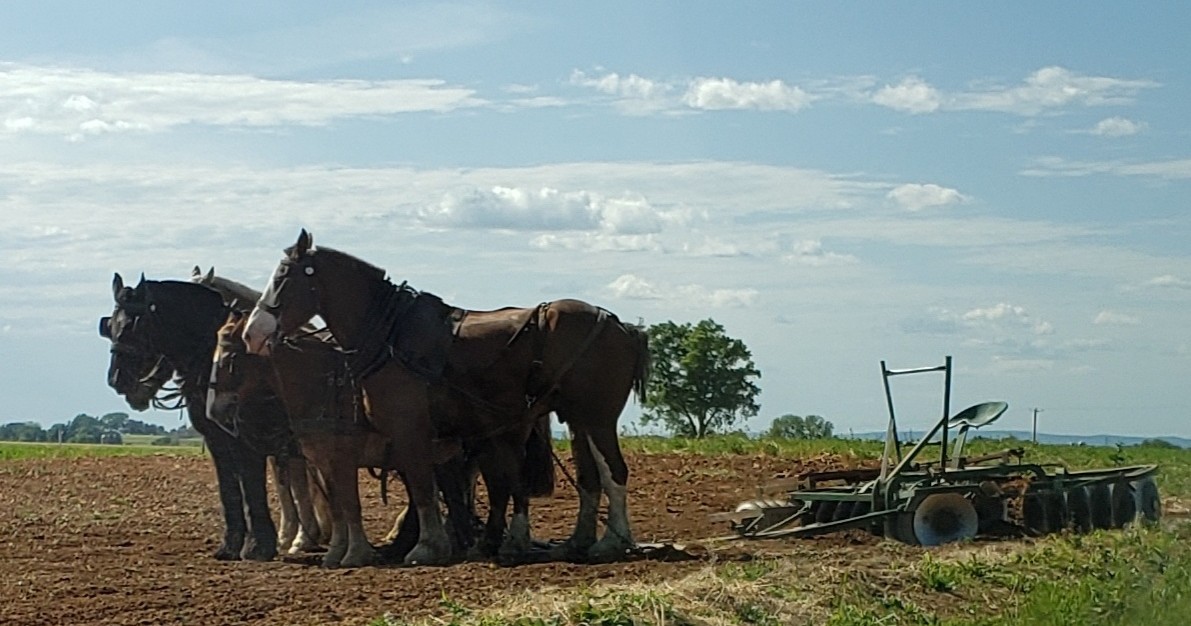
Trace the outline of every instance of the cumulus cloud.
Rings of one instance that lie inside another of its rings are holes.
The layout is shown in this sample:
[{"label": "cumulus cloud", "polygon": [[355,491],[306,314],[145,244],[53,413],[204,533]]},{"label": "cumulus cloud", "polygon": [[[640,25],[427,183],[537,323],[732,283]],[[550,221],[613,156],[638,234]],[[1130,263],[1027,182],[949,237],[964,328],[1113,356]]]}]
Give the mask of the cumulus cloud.
[{"label": "cumulus cloud", "polygon": [[1131,103],[1141,90],[1158,86],[1157,82],[1146,80],[1135,80],[1083,75],[1062,67],[1053,66],[1040,69],[1027,77],[1022,84],[1010,87],[993,86],[956,94],[953,107],[957,109],[995,111],[1030,116],[1072,105],[1094,106],[1101,105],[1118,105]]},{"label": "cumulus cloud", "polygon": [[683,285],[669,285],[655,284],[633,274],[623,274],[606,286],[606,291],[614,298],[637,300],[662,300],[691,307],[736,308],[752,306],[757,300],[759,293],[756,289],[714,289],[695,284]]},{"label": "cumulus cloud", "polygon": [[1140,320],[1134,316],[1106,309],[1099,312],[1095,317],[1093,321],[1094,325],[1134,326],[1139,324]]},{"label": "cumulus cloud", "polygon": [[730,109],[751,109],[767,111],[783,111],[796,112],[810,104],[813,98],[798,86],[790,87],[778,79],[762,83],[754,82],[738,82],[729,78],[699,78],[690,83],[683,98],[683,102],[688,106],[695,109],[717,110]]},{"label": "cumulus cloud", "polygon": [[944,187],[934,184],[904,184],[896,187],[887,193],[886,198],[892,201],[900,207],[910,211],[917,211],[928,208],[941,207],[963,203],[969,201],[968,197],[954,189]]},{"label": "cumulus cloud", "polygon": [[1094,135],[1108,137],[1118,137],[1134,135],[1145,129],[1146,125],[1143,123],[1137,122],[1121,117],[1111,117],[1099,121],[1089,132]]},{"label": "cumulus cloud", "polygon": [[757,82],[740,81],[725,77],[716,78],[702,77],[681,81],[662,81],[650,79],[634,74],[622,75],[614,71],[594,76],[577,69],[572,71],[569,82],[573,85],[589,88],[615,98],[617,106],[630,113],[651,113],[684,110],[748,110],[796,112],[810,104],[815,98],[798,86],[790,86],[780,80]]},{"label": "cumulus cloud", "polygon": [[819,240],[802,240],[784,246],[785,251],[781,258],[785,262],[800,265],[817,267],[829,265],[850,264],[858,261],[853,255],[835,253],[825,250]]},{"label": "cumulus cloud", "polygon": [[113,73],[87,69],[34,66],[0,62],[0,117],[4,118],[3,132],[61,135],[75,140],[106,133],[162,131],[185,125],[264,127],[292,124],[313,126],[325,124],[336,118],[389,115],[422,111],[442,112],[482,104],[470,89],[450,86],[438,80],[406,80],[374,81],[352,80],[306,81],[271,80],[248,75],[223,75],[188,73]]},{"label": "cumulus cloud", "polygon": [[1049,335],[1054,333],[1053,325],[1049,322],[1035,318],[1022,306],[1002,302],[991,306],[973,308],[961,313],[956,313],[945,308],[935,307],[928,309],[925,315],[904,320],[901,327],[907,332],[934,334],[952,334],[967,331],[976,333],[973,337],[983,337],[974,341],[990,344],[1003,343],[1024,330],[1028,335],[1037,336]]},{"label": "cumulus cloud", "polygon": [[437,203],[420,209],[417,216],[428,225],[444,227],[520,230],[595,230],[618,235],[639,235],[660,232],[662,219],[643,197],[635,196],[611,198],[584,191],[563,192],[546,186],[535,190],[497,186],[490,189],[474,189],[460,193],[447,194]]},{"label": "cumulus cloud", "polygon": [[875,93],[872,97],[872,101],[876,104],[897,110],[914,114],[935,112],[940,108],[942,96],[939,91],[918,77],[910,77],[895,85],[887,85]]}]

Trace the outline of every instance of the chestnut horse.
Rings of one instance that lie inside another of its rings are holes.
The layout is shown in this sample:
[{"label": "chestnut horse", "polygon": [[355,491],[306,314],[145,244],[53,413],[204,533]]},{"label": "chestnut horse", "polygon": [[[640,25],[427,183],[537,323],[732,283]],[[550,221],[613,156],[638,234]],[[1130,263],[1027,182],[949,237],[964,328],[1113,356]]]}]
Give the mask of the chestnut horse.
[{"label": "chestnut horse", "polygon": [[268,561],[276,555],[277,533],[268,508],[265,475],[266,453],[260,449],[272,447],[271,432],[244,433],[246,437],[235,436],[207,418],[205,404],[208,376],[217,333],[228,313],[219,293],[200,285],[179,281],[142,281],[135,287],[126,287],[120,275],[115,274],[112,285],[115,307],[111,316],[100,318],[99,333],[111,341],[111,356],[107,383],[136,410],[145,410],[168,381],[176,376],[181,402],[186,407],[193,428],[203,436],[214,463],[225,524],[223,540],[214,557],[225,561],[243,558]]},{"label": "chestnut horse", "polygon": [[[330,540],[331,526],[330,510],[324,493],[309,481],[306,460],[297,452],[296,447],[279,456],[271,456],[274,479],[280,507],[280,517],[278,537],[278,550],[292,554],[313,551]],[[260,293],[245,285],[225,277],[215,275],[213,266],[206,274],[196,265],[192,271],[191,282],[206,286],[218,292],[229,309],[241,309],[259,300]],[[229,424],[235,422],[224,417],[211,417],[211,398],[208,394],[208,414],[214,421]],[[258,418],[266,416],[257,414]]]},{"label": "chestnut horse", "polygon": [[[362,393],[348,368],[346,356],[335,343],[317,333],[290,339],[275,348],[269,358],[248,354],[241,336],[248,316],[233,311],[220,332],[211,375],[207,407],[210,418],[223,421],[261,398],[280,397],[287,410],[289,429],[294,432],[303,454],[318,471],[317,475],[330,499],[332,519],[332,539],[322,563],[324,567],[358,567],[372,562],[374,554],[363,528],[358,488],[358,468],[395,469],[387,439],[374,430],[364,416]],[[437,474],[452,524],[452,539],[457,556],[462,556],[474,543],[474,508],[471,501],[474,472],[464,458],[457,458],[438,468]],[[416,517],[403,514],[398,518],[407,522],[390,550],[402,558],[413,546],[411,533],[417,533]],[[552,458],[538,454],[538,463],[550,471]]]},{"label": "chestnut horse", "polygon": [[[420,540],[405,560],[409,563],[443,563],[449,555],[449,545],[435,501],[434,465],[463,444],[484,450],[480,464],[489,483],[491,506],[489,524],[503,527],[508,498],[513,498],[513,518],[505,541],[511,551],[529,549],[528,491],[519,471],[528,434],[540,417],[553,411],[571,430],[581,500],[574,532],[560,549],[568,555],[603,560],[621,557],[633,544],[627,509],[627,469],[616,436],[619,416],[631,391],[642,395],[650,367],[647,337],[640,328],[623,323],[605,310],[577,300],[558,300],[530,308],[506,308],[494,311],[467,311],[451,307],[434,296],[390,283],[381,269],[335,249],[315,247],[304,229],[281,261],[251,315],[243,336],[251,352],[265,354],[317,314],[351,357],[351,365],[362,383],[371,423],[390,439],[420,519]],[[597,541],[596,530],[601,491],[608,497],[608,524],[604,536]],[[505,485],[507,493],[493,492]]]}]

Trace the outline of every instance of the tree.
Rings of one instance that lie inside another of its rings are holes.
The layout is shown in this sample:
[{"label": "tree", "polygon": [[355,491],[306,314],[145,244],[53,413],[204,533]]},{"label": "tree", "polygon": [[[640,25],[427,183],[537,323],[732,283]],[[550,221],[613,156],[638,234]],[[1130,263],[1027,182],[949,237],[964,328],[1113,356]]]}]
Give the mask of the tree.
[{"label": "tree", "polygon": [[648,331],[653,365],[643,409],[642,424],[658,423],[674,435],[698,438],[729,427],[757,414],[759,409],[756,399],[760,389],[753,381],[761,376],[751,358],[751,354],[743,342],[726,335],[723,326],[709,318],[694,325],[665,322],[651,326]]},{"label": "tree", "polygon": [[129,423],[129,414],[122,412],[115,412],[106,414],[99,418],[99,422],[104,430],[123,431]]},{"label": "tree", "polygon": [[833,437],[834,425],[823,417],[816,415],[809,415],[805,417],[790,414],[786,414],[774,419],[768,432],[768,436],[774,438],[803,439],[820,439]]}]

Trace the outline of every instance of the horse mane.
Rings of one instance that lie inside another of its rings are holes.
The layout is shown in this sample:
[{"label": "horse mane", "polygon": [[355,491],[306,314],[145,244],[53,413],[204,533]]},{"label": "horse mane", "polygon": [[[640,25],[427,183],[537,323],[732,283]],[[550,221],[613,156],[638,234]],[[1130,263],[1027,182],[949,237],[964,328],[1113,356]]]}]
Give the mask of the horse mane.
[{"label": "horse mane", "polygon": [[379,267],[350,254],[337,249],[321,246],[312,249],[309,253],[313,255],[324,255],[332,258],[332,262],[347,263],[354,266],[358,270],[368,275],[372,278],[377,279],[382,281],[387,279],[387,271]]},{"label": "horse mane", "polygon": [[235,301],[238,309],[249,309],[262,297],[260,292],[234,280],[218,275],[211,275],[209,282],[205,276],[196,278],[194,282],[211,288],[220,293],[225,304],[230,305]]},{"label": "horse mane", "polygon": [[143,302],[124,299],[117,306],[126,308],[132,305],[148,306],[147,314],[163,319],[169,325],[164,328],[155,328],[153,342],[162,350],[162,354],[173,359],[181,358],[210,359],[209,347],[213,347],[216,332],[226,318],[225,306],[219,293],[209,287],[188,281],[168,280],[157,281],[145,280],[133,292],[143,290]]}]

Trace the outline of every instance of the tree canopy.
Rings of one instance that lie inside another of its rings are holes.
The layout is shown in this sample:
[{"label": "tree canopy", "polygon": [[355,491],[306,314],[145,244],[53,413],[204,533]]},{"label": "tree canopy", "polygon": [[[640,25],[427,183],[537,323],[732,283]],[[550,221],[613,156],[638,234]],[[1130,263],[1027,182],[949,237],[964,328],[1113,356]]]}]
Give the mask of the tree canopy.
[{"label": "tree canopy", "polygon": [[786,414],[774,419],[768,432],[768,437],[795,439],[821,439],[833,437],[834,425],[820,415],[809,415],[804,417],[791,414]]},{"label": "tree canopy", "polygon": [[761,374],[752,361],[750,352],[742,341],[728,336],[723,326],[709,318],[694,325],[665,322],[649,327],[650,347],[653,364],[641,421],[645,425],[657,423],[674,435],[697,438],[728,428],[757,414],[759,408],[756,398],[760,390],[755,381]]}]

